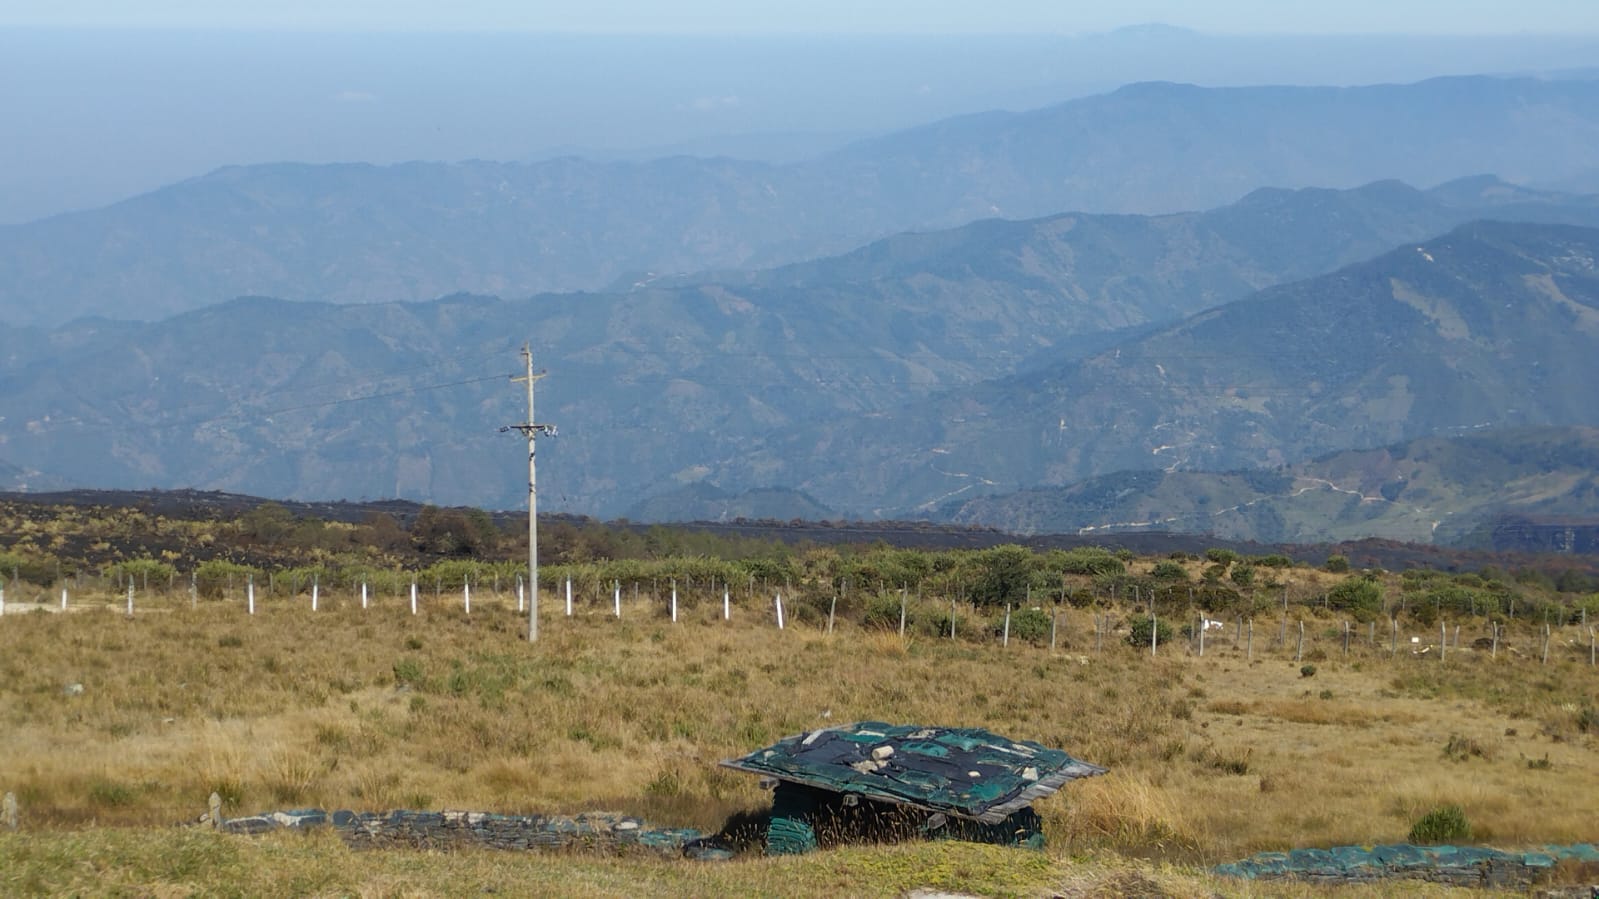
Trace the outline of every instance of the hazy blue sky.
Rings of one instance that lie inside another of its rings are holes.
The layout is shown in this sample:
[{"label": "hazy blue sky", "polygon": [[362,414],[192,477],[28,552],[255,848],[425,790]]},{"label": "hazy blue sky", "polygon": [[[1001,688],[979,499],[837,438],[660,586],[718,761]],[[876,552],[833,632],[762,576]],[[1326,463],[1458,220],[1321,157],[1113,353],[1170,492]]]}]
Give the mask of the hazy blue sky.
[{"label": "hazy blue sky", "polygon": [[353,0],[6,0],[0,3],[0,25],[117,25],[319,29],[508,30],[667,33],[704,32],[1084,32],[1154,21],[1214,32],[1255,33],[1265,32],[1466,34],[1599,32],[1599,4],[1588,0],[1327,0],[1311,3],[1276,0],[1124,0],[1116,3],[1044,0],[812,0],[805,2],[758,0],[558,0]]},{"label": "hazy blue sky", "polygon": [[[970,112],[1039,107],[1145,79],[1204,84],[1371,84],[1467,73],[1599,73],[1599,0],[1327,0],[1313,5],[1289,0],[1061,0],[785,0],[453,0],[0,0],[0,122],[27,123],[0,138],[0,225],[96,206],[227,165],[288,161],[394,163],[415,160],[529,160],[560,153],[646,157],[683,152],[775,160],[803,158],[857,138]],[[1154,30],[1112,33],[1117,28],[1151,21],[1191,28],[1195,34]]]}]

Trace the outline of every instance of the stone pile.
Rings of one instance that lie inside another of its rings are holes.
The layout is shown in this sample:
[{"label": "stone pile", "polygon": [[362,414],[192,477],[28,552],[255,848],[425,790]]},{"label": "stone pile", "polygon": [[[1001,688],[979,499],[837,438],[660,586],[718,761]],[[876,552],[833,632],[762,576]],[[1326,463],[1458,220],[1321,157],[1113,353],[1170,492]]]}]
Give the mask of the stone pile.
[{"label": "stone pile", "polygon": [[393,847],[445,849],[472,846],[510,850],[575,848],[605,851],[640,848],[670,855],[681,855],[686,844],[704,836],[697,830],[647,827],[639,818],[600,812],[572,816],[510,815],[458,811],[428,812],[401,810],[384,813],[299,809],[224,820],[218,825],[225,833],[256,834],[282,829],[305,829],[330,826],[349,845],[356,848],[382,848]]}]

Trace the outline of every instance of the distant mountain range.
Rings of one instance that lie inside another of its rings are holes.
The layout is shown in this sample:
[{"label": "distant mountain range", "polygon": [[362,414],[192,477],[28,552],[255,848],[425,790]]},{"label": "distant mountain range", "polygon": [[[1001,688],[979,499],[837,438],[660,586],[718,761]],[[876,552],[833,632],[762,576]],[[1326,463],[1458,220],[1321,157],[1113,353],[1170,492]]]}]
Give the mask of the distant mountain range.
[{"label": "distant mountain range", "polygon": [[[540,384],[539,418],[559,424],[562,436],[541,446],[541,494],[550,509],[642,517],[960,516],[955,501],[1136,469],[1231,469],[1288,464],[1343,448],[1370,447],[1487,424],[1599,425],[1599,409],[1581,387],[1598,375],[1594,257],[1599,230],[1550,224],[1476,223],[1431,240],[1425,236],[1480,214],[1599,223],[1593,199],[1536,193],[1480,177],[1421,192],[1390,181],[1350,191],[1263,191],[1211,213],[1152,217],[1067,215],[1026,222],[984,222],[942,233],[899,236],[839,257],[767,271],[664,280],[619,293],[543,295],[522,301],[460,295],[429,302],[348,306],[246,298],[150,324],[88,319],[53,329],[0,329],[0,457],[11,463],[0,486],[205,487],[289,498],[387,497],[514,508],[523,496],[517,442],[496,429],[523,416],[519,394],[505,380],[524,334],[552,375]],[[1327,275],[1282,284],[1398,244],[1400,249]]]},{"label": "distant mountain range", "polygon": [[1481,222],[1320,277],[1272,288],[1092,356],[965,388],[890,412],[855,416],[781,431],[709,473],[724,490],[764,484],[794,487],[839,510],[889,516],[931,513],[953,500],[1043,485],[1064,485],[1121,470],[1229,470],[1289,464],[1340,449],[1370,448],[1424,436],[1498,426],[1599,424],[1599,402],[1586,386],[1599,380],[1599,230],[1563,226]]},{"label": "distant mountain range", "polygon": [[557,159],[525,164],[275,165],[225,169],[101,209],[0,228],[0,322],[53,326],[84,315],[148,321],[246,294],[331,302],[418,301],[462,291],[520,297],[543,291],[627,287],[663,273],[766,266],[844,251],[886,234],[957,226],[983,217],[1028,218],[1070,209],[1147,214],[1216,206],[1267,185],[1348,187],[1386,177],[1425,185],[1489,170],[1517,182],[1586,178],[1599,137],[1599,82],[1465,77],[1356,88],[1209,88],[1152,82],[1028,112],[970,115],[858,143],[813,160],[785,165],[681,157],[636,163]]},{"label": "distant mountain range", "polygon": [[1154,470],[1119,472],[1060,488],[1035,488],[1010,494],[972,499],[941,511],[939,518],[1022,533],[1072,533],[1105,535],[1142,531],[1202,532],[1226,539],[1270,543],[1319,543],[1373,537],[1424,543],[1484,543],[1482,531],[1508,518],[1599,518],[1599,430],[1592,428],[1531,428],[1428,437],[1371,450],[1350,450],[1276,469],[1222,473]]}]

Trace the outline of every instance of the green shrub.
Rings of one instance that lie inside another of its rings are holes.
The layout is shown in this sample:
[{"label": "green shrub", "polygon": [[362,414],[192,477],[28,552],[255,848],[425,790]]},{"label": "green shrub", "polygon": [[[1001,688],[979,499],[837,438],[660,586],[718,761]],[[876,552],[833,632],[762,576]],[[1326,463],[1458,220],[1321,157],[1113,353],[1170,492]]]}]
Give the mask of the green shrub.
[{"label": "green shrub", "polygon": [[[1010,637],[1014,640],[1022,640],[1034,643],[1045,643],[1048,639],[1051,623],[1051,615],[1042,609],[1028,608],[1027,609],[1013,610],[1010,623]],[[995,631],[996,635],[1001,634],[1003,627],[1003,615],[996,619]]]},{"label": "green shrub", "polygon": [[1308,678],[1312,677],[1317,673],[1317,669],[1315,665],[1308,664],[1301,666],[1300,673],[1302,678]]},{"label": "green shrub", "polygon": [[[951,638],[952,614],[950,608],[942,608],[919,620],[917,632],[929,636],[947,638]],[[981,624],[972,620],[968,616],[956,613],[953,619],[954,632],[953,636],[964,639],[972,636],[974,627],[981,629]]]},{"label": "green shrub", "polygon": [[1347,573],[1350,569],[1350,564],[1347,558],[1341,555],[1330,555],[1324,565],[1324,569],[1329,572],[1336,573]]},{"label": "green shrub", "polygon": [[200,563],[195,570],[195,581],[200,594],[208,598],[222,597],[230,584],[237,591],[243,591],[255,570],[249,566],[222,559],[211,559]]},{"label": "green shrub", "polygon": [[1381,589],[1375,581],[1362,577],[1347,580],[1333,587],[1327,594],[1327,601],[1329,608],[1351,612],[1360,620],[1367,620],[1382,610],[1382,596]]},{"label": "green shrub", "polygon": [[423,683],[425,676],[421,661],[414,659],[403,659],[393,664],[393,674],[397,686],[404,686],[417,687]]},{"label": "green shrub", "polygon": [[1176,562],[1164,560],[1156,563],[1151,572],[1151,576],[1158,580],[1185,581],[1188,577],[1186,569],[1183,565]]},{"label": "green shrub", "polygon": [[[870,597],[866,602],[862,622],[865,627],[893,630],[898,630],[901,611],[901,596],[897,593],[883,593]],[[908,602],[905,608],[907,628],[913,624],[913,618]]]},{"label": "green shrub", "polygon": [[1240,558],[1236,552],[1228,549],[1216,548],[1211,548],[1206,551],[1205,556],[1208,561],[1219,564],[1228,565],[1238,562]]},{"label": "green shrub", "polygon": [[1053,550],[1043,556],[1043,568],[1047,571],[1058,574],[1100,575],[1105,574],[1120,574],[1125,572],[1125,563],[1108,550],[1098,547],[1080,547],[1068,550]]},{"label": "green shrub", "polygon": [[[977,605],[1001,606],[1007,603],[1018,603],[1026,596],[1035,563],[1034,553],[1026,547],[1010,544],[981,551],[974,556],[977,567],[969,595],[970,600]],[[897,610],[895,620],[897,625]]]},{"label": "green shrub", "polygon": [[1449,804],[1432,809],[1416,822],[1409,833],[1409,842],[1419,844],[1434,844],[1446,842],[1468,841],[1471,837],[1471,828],[1463,810],[1457,805]]},{"label": "green shrub", "polygon": [[1136,648],[1149,647],[1151,639],[1151,631],[1153,627],[1157,644],[1169,642],[1173,635],[1171,627],[1166,619],[1159,619],[1153,622],[1148,616],[1135,616],[1129,620],[1129,633],[1127,639],[1128,644]]},{"label": "green shrub", "polygon": [[1247,564],[1234,565],[1231,571],[1229,577],[1236,584],[1241,587],[1248,587],[1252,585],[1254,581],[1256,571],[1254,566]]}]

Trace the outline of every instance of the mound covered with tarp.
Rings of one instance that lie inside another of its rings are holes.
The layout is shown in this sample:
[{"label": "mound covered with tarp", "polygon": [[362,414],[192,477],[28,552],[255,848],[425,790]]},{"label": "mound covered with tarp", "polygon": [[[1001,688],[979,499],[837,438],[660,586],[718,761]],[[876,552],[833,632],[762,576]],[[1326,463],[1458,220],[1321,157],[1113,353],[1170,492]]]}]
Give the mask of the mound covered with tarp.
[{"label": "mound covered with tarp", "polygon": [[1472,846],[1392,844],[1368,847],[1354,846],[1261,853],[1245,860],[1216,867],[1217,874],[1248,879],[1289,879],[1327,883],[1363,883],[1395,878],[1416,879],[1467,887],[1499,887],[1522,888],[1536,882],[1563,863],[1577,865],[1599,876],[1599,849],[1592,844],[1541,847],[1533,850],[1504,850]]},{"label": "mound covered with tarp", "polygon": [[769,853],[803,852],[816,847],[818,826],[852,832],[857,824],[876,825],[933,836],[946,836],[1010,844],[1042,845],[1042,832],[1031,804],[1076,778],[1099,775],[1107,770],[1035,742],[1014,740],[980,729],[860,722],[792,736],[742,757],[723,762],[724,766],[773,778],[777,784],[767,842]]}]

